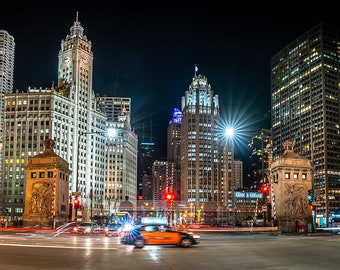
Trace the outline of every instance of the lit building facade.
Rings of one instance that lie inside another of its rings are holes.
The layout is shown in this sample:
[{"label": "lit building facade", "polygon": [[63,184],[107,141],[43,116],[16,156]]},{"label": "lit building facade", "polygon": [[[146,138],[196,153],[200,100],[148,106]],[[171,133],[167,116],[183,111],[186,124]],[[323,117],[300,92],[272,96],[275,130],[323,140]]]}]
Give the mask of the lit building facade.
[{"label": "lit building facade", "polygon": [[164,199],[164,195],[168,186],[167,185],[167,161],[157,160],[155,160],[152,167],[152,177],[153,201],[155,206],[159,201],[165,200]]},{"label": "lit building facade", "polygon": [[97,95],[96,98],[98,105],[100,110],[105,113],[108,122],[118,122],[120,117],[122,116],[122,111],[124,114],[126,125],[130,126],[131,120],[131,98],[125,97],[114,97],[104,96],[102,97]]},{"label": "lit building facade", "polygon": [[315,193],[315,199],[319,205],[316,208],[316,222],[322,226],[328,226],[332,216],[340,215],[340,130],[339,126],[340,120],[340,101],[339,80],[340,72],[339,37],[336,29],[324,24],[320,23],[303,34],[280,51],[271,59],[271,109],[273,145],[273,161],[283,154],[283,143],[288,140],[293,140],[295,145],[295,152],[300,154],[312,161],[313,169],[313,186]]},{"label": "lit building facade", "polygon": [[107,130],[113,131],[113,134],[109,135],[107,139],[106,160],[105,197],[104,196],[105,204],[106,214],[110,214],[120,208],[121,202],[125,201],[127,196],[134,207],[137,205],[137,167],[138,145],[138,140],[137,136],[132,129],[130,124],[131,98],[111,97],[97,97],[98,104],[109,120],[107,122]]},{"label": "lit building facade", "polygon": [[[69,100],[75,104],[75,111],[72,111],[72,130],[74,134],[72,147],[73,151],[72,159],[68,159],[72,165],[71,192],[80,192],[81,203],[84,207],[83,216],[87,220],[101,213],[103,204],[105,177],[105,166],[106,162],[105,158],[106,134],[106,116],[99,110],[92,87],[93,75],[93,57],[92,44],[84,34],[84,30],[79,21],[77,12],[76,20],[70,28],[70,34],[65,39],[61,41],[61,47],[58,57],[58,86],[63,85],[68,85],[70,89]],[[56,144],[59,144],[59,140],[55,140]]]},{"label": "lit building facade", "polygon": [[284,146],[285,152],[271,163],[272,183],[271,191],[270,193],[273,218],[278,224],[282,232],[295,232],[297,223],[301,224],[313,224],[313,214],[308,201],[308,190],[312,190],[312,167],[309,159],[294,152],[294,141],[285,141]]},{"label": "lit building facade", "polygon": [[69,189],[70,195],[79,191],[82,208],[79,212],[82,219],[88,220],[94,215],[99,214],[102,210],[102,200],[104,196],[105,174],[106,119],[104,114],[97,108],[92,86],[93,56],[91,48],[91,43],[83,34],[83,29],[77,17],[68,35],[61,43],[61,48],[59,52],[58,73],[58,86],[50,89],[30,89],[26,92],[6,94],[5,99],[4,122],[5,141],[3,165],[4,171],[2,182],[3,190],[2,205],[8,209],[12,218],[19,216],[23,213],[24,205],[25,187],[24,166],[29,158],[43,152],[43,141],[50,138],[55,142],[54,152],[68,162],[72,172],[69,182]]},{"label": "lit building facade", "polygon": [[243,189],[243,162],[240,160],[234,160],[233,168],[234,172],[234,182],[235,190],[239,190]]},{"label": "lit building facade", "polygon": [[13,92],[14,70],[15,48],[15,42],[14,37],[9,34],[6,30],[0,30],[0,123],[2,123],[2,117],[4,109],[4,94]]},{"label": "lit building facade", "polygon": [[196,73],[188,90],[182,98],[181,107],[182,114],[181,131],[181,201],[187,203],[193,203],[199,210],[201,205],[209,201],[216,202],[220,202],[220,180],[221,182],[219,155],[219,147],[218,138],[220,137],[218,128],[220,120],[218,95],[215,95],[206,77]]},{"label": "lit building facade", "polygon": [[[51,138],[55,143],[54,150],[56,154],[67,161],[70,167],[71,174],[69,180],[69,203],[77,196],[81,206],[78,211],[70,210],[69,219],[79,219],[88,220],[96,216],[102,216],[105,209],[109,210],[110,200],[114,201],[117,209],[120,203],[128,196],[131,202],[136,204],[137,192],[137,165],[138,143],[137,136],[130,126],[131,98],[101,97],[96,97],[92,89],[93,67],[93,59],[92,44],[83,33],[83,28],[78,20],[78,14],[76,20],[70,29],[70,34],[62,41],[58,57],[58,85],[49,89],[33,88],[21,93],[17,92],[5,95],[5,127],[4,172],[1,182],[2,187],[3,185],[1,207],[8,209],[10,218],[18,217],[23,214],[25,198],[25,173],[23,169],[29,158],[43,152],[43,141]],[[108,131],[114,128],[116,132],[115,136],[109,137]]]},{"label": "lit building facade", "polygon": [[168,181],[168,185],[171,189],[175,196],[175,200],[180,200],[181,198],[180,168],[181,148],[181,129],[182,113],[179,109],[175,108],[173,112],[172,117],[169,123],[167,130],[167,159],[169,163]]},{"label": "lit building facade", "polygon": [[[3,141],[2,137],[3,133],[3,123],[4,101],[4,95],[7,93],[12,93],[13,89],[14,73],[15,46],[14,37],[9,34],[6,30],[0,30],[0,157],[2,156],[3,146]],[[2,173],[2,157],[0,160],[0,176]],[[2,190],[0,184],[0,195]],[[1,176],[0,177],[1,182]]]},{"label": "lit building facade", "polygon": [[138,195],[140,195],[141,196],[143,200],[150,200],[153,198],[152,191],[151,182],[152,184],[152,167],[153,163],[155,160],[155,143],[151,141],[147,141],[143,140],[139,143],[138,170],[138,177],[139,181],[138,186]]},{"label": "lit building facade", "polygon": [[236,208],[236,199],[235,192],[237,189],[235,178],[235,164],[234,166],[235,160],[234,155],[235,151],[234,146],[234,140],[233,135],[228,135],[223,138],[221,142],[220,141],[222,151],[220,156],[221,172],[220,192],[220,196],[221,206],[227,208],[229,212]]},{"label": "lit building facade", "polygon": [[180,163],[180,159],[181,153],[180,154],[181,140],[181,128],[182,114],[180,110],[176,108],[175,108],[173,112],[172,117],[169,123],[167,130],[167,160],[177,162],[175,163]]},{"label": "lit building facade", "polygon": [[68,163],[56,155],[53,150],[54,144],[53,140],[48,139],[44,141],[44,152],[33,157],[29,157],[27,165],[25,166],[26,180],[25,203],[25,210],[23,215],[24,225],[27,226],[34,226],[38,224],[44,227],[54,225],[55,227],[64,224],[68,218],[69,208],[69,178],[70,172]]},{"label": "lit building facade", "polygon": [[250,170],[251,171],[247,172],[245,187],[254,190],[259,191],[263,183],[268,183],[268,177],[269,179],[268,170],[268,152],[267,145],[271,144],[272,140],[272,131],[268,129],[262,129],[261,131],[256,133],[249,141],[248,145],[251,150],[250,159]]}]

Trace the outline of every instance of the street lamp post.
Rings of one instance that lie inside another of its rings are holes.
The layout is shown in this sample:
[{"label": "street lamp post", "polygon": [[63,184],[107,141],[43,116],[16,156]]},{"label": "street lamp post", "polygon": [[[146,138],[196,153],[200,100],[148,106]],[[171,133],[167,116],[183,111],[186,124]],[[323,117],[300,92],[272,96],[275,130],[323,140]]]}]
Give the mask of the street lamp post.
[{"label": "street lamp post", "polygon": [[225,201],[228,202],[228,195],[230,190],[231,192],[231,198],[232,206],[234,209],[234,222],[236,225],[236,210],[235,191],[234,166],[234,129],[231,127],[227,127],[225,130],[225,139],[226,137],[225,146],[225,156],[224,160],[225,166],[224,165],[225,174],[224,172],[225,177],[224,178],[226,183],[225,184],[225,188],[229,188],[225,191]]},{"label": "street lamp post", "polygon": [[90,221],[94,220],[93,219],[93,187],[91,182],[90,198]]},{"label": "street lamp post", "polygon": [[191,224],[195,222],[196,220],[195,221],[196,217],[196,206],[192,201],[190,204],[190,210]]},{"label": "street lamp post", "polygon": [[269,174],[270,192],[271,208],[272,222],[272,226],[277,226],[276,204],[275,199],[274,188],[274,184],[272,170],[272,142],[271,142],[267,145],[268,155],[268,162]]},{"label": "street lamp post", "polygon": [[[316,191],[314,187],[314,179],[316,175],[316,165],[314,159],[314,152],[315,148],[314,141],[313,135],[314,137],[314,127],[316,127],[316,124],[314,124],[310,126],[310,136],[311,144],[310,142],[311,148],[311,156],[312,174],[312,186],[313,194],[316,194]],[[313,225],[314,227],[317,222],[316,218],[317,216],[317,205],[313,206],[315,207],[312,211],[312,219]],[[313,198],[313,200],[318,200],[317,196],[316,198]],[[326,217],[326,220],[328,220],[328,217]],[[327,214],[327,212],[325,216],[329,215]],[[328,213],[328,210],[327,211]],[[328,225],[328,222],[327,223]]]},{"label": "street lamp post", "polygon": [[[79,160],[80,144],[81,138],[85,133],[80,133],[78,137],[77,146],[77,155],[76,172],[76,192],[73,194],[71,195],[75,195],[77,197],[81,195],[81,192],[79,195]],[[72,220],[77,220],[78,218],[78,209],[74,207],[73,200],[72,203]]]},{"label": "street lamp post", "polygon": [[112,196],[106,196],[106,199],[108,203],[108,216],[112,215],[111,214],[111,200],[115,198]]}]

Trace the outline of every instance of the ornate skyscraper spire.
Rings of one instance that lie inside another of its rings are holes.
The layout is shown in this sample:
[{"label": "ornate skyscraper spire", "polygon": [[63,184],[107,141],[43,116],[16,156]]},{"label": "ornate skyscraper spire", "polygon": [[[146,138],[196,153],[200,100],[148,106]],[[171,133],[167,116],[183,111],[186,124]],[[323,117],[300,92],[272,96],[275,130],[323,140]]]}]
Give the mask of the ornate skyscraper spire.
[{"label": "ornate skyscraper spire", "polygon": [[119,122],[123,122],[127,121],[127,114],[128,114],[124,104],[122,104],[122,109],[119,116],[118,115],[118,120]]},{"label": "ornate skyscraper spire", "polygon": [[78,10],[76,13],[76,20],[73,25],[70,29],[71,37],[77,36],[79,37],[83,37],[83,33],[84,29],[81,25],[78,19]]}]

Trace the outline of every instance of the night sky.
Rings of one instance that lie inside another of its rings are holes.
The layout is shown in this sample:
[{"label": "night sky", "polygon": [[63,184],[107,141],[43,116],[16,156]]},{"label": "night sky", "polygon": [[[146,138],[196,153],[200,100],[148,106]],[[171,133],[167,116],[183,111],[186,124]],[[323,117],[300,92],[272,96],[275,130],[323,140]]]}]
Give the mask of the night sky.
[{"label": "night sky", "polygon": [[270,58],[296,38],[321,21],[332,25],[340,29],[340,16],[337,8],[322,8],[315,6],[314,11],[310,5],[290,5],[286,2],[276,2],[271,6],[243,3],[238,5],[223,1],[161,1],[155,4],[150,1],[91,1],[91,5],[83,1],[47,1],[43,4],[12,1],[7,8],[1,8],[0,21],[0,28],[8,31],[15,39],[15,67],[14,90],[26,91],[28,87],[51,87],[52,82],[57,82],[57,64],[61,41],[71,32],[69,30],[75,20],[77,11],[86,36],[91,41],[94,55],[93,90],[100,95],[132,97],[132,125],[141,140],[155,140],[160,158],[166,155],[166,131],[173,109],[181,107],[181,98],[192,82],[195,64],[199,69],[197,73],[206,76],[215,94],[219,95],[221,114],[224,122],[235,125],[239,131],[239,140],[235,147],[237,154],[241,159],[247,149],[248,138],[257,130],[270,127]]}]

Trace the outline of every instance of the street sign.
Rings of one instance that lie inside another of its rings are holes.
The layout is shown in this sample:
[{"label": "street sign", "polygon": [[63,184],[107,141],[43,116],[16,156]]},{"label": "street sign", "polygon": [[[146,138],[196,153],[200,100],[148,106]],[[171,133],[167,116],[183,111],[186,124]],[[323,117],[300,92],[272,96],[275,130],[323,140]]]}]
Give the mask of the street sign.
[{"label": "street sign", "polygon": [[81,196],[81,192],[72,192],[72,196]]}]

